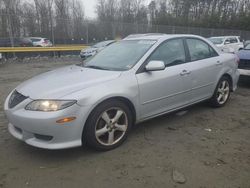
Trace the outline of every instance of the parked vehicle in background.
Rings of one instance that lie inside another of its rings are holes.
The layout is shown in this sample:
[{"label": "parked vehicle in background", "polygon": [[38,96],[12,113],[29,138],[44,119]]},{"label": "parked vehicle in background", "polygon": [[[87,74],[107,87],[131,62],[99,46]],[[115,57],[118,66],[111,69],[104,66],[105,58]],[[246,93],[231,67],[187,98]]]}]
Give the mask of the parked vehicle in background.
[{"label": "parked vehicle in background", "polygon": [[13,38],[11,42],[11,39],[7,38],[0,38],[0,47],[13,47],[11,46],[16,47],[31,47],[33,46],[32,41],[26,38]]},{"label": "parked vehicle in background", "polygon": [[250,44],[248,44],[244,49],[240,50],[237,54],[239,58],[240,59],[238,68],[240,72],[240,74],[246,76],[250,76]]},{"label": "parked vehicle in background", "polygon": [[90,147],[100,150],[108,150],[116,148],[125,141],[132,125],[194,104],[208,99],[213,107],[221,107],[225,105],[230,97],[230,93],[236,89],[239,76],[238,67],[238,59],[235,54],[223,53],[216,49],[212,43],[201,37],[192,35],[168,35],[164,34],[152,35],[145,34],[126,38],[109,46],[91,58],[87,59],[86,63],[64,67],[48,72],[24,82],[12,91],[6,99],[4,107],[9,122],[8,129],[13,136],[33,146],[49,149],[59,149],[80,146],[86,143]]},{"label": "parked vehicle in background", "polygon": [[104,49],[106,47],[114,43],[116,41],[114,40],[106,40],[108,41],[103,41],[96,44],[88,48],[84,49],[82,49],[82,51],[80,53],[80,57],[83,59],[87,59],[87,58],[92,56]]},{"label": "parked vehicle in background", "polygon": [[243,42],[240,36],[222,36],[218,37],[212,37],[208,39],[215,44],[218,48],[224,52],[236,53],[237,52],[241,49],[244,48]]},{"label": "parked vehicle in background", "polygon": [[33,44],[34,47],[51,47],[53,46],[52,42],[48,39],[47,38],[35,37],[28,37],[27,39],[31,40]]},{"label": "parked vehicle in background", "polygon": [[250,45],[250,40],[246,40],[245,42],[244,40],[244,47],[246,47],[249,43]]}]

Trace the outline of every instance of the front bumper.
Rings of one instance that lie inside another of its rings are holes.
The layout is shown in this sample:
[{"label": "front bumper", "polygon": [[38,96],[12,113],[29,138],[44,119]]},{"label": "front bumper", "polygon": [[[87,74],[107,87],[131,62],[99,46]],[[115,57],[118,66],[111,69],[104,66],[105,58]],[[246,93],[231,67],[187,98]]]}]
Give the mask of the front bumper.
[{"label": "front bumper", "polygon": [[[12,109],[8,109],[8,104],[9,96],[5,103],[5,111],[7,118],[9,122],[8,128],[10,133],[16,138],[25,142],[30,145],[41,148],[48,149],[60,149],[76,147],[82,145],[82,133],[85,122],[87,118],[87,108],[80,106],[76,104],[66,109],[54,112],[48,112],[28,111],[23,108],[32,100],[27,99],[16,106]],[[66,123],[59,124],[55,121],[67,117],[76,117],[76,120]]]}]

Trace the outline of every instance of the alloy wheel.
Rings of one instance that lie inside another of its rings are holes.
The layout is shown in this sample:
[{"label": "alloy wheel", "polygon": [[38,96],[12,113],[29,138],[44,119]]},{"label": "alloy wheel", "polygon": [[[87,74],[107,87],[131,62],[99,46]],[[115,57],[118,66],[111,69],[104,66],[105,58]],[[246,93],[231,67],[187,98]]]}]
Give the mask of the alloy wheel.
[{"label": "alloy wheel", "polygon": [[229,96],[230,91],[230,87],[228,82],[227,80],[223,80],[220,84],[217,91],[217,102],[222,105],[223,104],[226,102]]},{"label": "alloy wheel", "polygon": [[124,136],[128,128],[128,119],[127,115],[122,109],[118,108],[110,108],[102,113],[99,117],[96,123],[95,130],[95,135],[98,142],[103,145],[107,146],[111,146],[119,142]]}]

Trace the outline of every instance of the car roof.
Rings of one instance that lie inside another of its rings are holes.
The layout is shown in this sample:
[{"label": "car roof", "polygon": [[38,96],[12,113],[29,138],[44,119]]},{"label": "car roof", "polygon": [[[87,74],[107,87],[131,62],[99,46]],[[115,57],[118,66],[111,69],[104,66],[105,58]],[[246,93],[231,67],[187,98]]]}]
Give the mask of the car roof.
[{"label": "car roof", "polygon": [[239,36],[217,36],[215,37],[209,37],[212,38],[223,38],[236,37],[241,37]]},{"label": "car roof", "polygon": [[123,39],[124,40],[164,40],[172,38],[181,37],[194,37],[199,38],[201,37],[197,35],[183,34],[171,34],[155,33],[148,33],[146,34],[134,34],[130,35]]}]

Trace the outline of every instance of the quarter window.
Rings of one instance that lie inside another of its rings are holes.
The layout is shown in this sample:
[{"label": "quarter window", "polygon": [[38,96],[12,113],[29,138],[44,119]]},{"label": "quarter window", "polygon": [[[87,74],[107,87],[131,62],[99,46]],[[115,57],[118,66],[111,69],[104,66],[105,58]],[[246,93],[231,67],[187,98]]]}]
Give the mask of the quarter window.
[{"label": "quarter window", "polygon": [[162,61],[164,62],[166,66],[172,66],[184,63],[186,62],[185,47],[184,49],[183,39],[173,39],[164,43],[157,49],[153,52],[148,61],[148,62],[154,60]]},{"label": "quarter window", "polygon": [[217,56],[217,53],[213,48],[203,41],[198,39],[187,39],[187,45],[189,50],[191,61],[195,61],[199,60],[213,57]]}]

